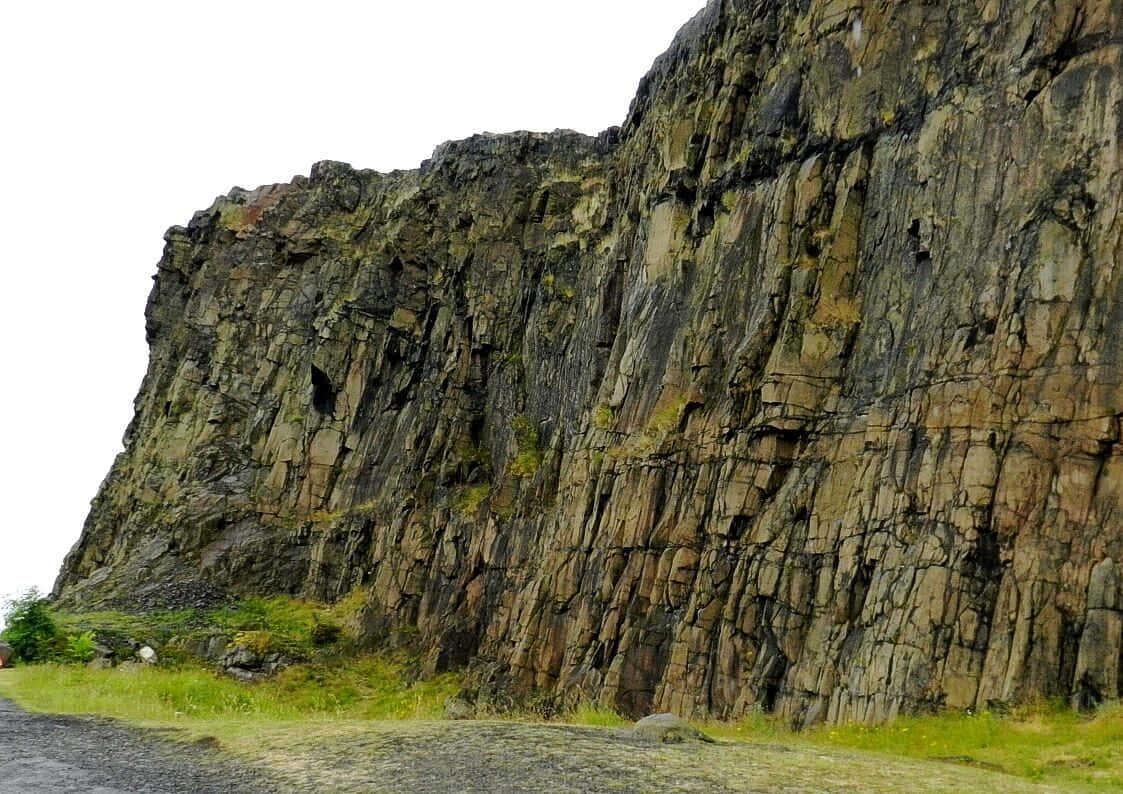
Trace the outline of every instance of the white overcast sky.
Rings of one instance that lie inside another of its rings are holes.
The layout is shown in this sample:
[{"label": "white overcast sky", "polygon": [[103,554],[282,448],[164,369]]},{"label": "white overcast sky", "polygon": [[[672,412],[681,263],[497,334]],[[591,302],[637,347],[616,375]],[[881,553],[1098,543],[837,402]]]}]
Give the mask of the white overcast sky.
[{"label": "white overcast sky", "polygon": [[381,170],[416,167],[441,142],[484,131],[575,129],[592,134],[623,120],[640,77],[705,0],[415,0],[411,2],[153,1],[144,2],[27,0],[0,4],[0,254],[3,264],[1,415],[6,426],[0,466],[0,595],[35,586],[49,590],[65,553],[77,538],[91,499],[117,453],[146,364],[143,310],[167,226],[182,223],[231,188],[287,181],[323,158]]}]

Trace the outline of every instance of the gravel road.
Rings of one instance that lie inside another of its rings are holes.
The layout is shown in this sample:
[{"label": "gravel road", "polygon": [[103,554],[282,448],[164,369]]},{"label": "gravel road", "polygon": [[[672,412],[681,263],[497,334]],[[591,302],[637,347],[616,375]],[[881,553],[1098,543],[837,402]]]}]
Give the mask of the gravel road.
[{"label": "gravel road", "polygon": [[170,742],[160,731],[136,729],[109,720],[28,714],[0,697],[0,794],[311,794],[611,794],[879,794],[1001,791],[1005,794],[1055,794],[1060,790],[969,767],[803,747],[742,743],[660,745],[643,742],[626,730],[493,722],[370,722],[326,720],[262,726],[228,747],[212,740]]},{"label": "gravel road", "polygon": [[227,794],[238,791],[253,794],[279,791],[279,786],[264,779],[261,772],[236,765],[205,745],[187,745],[160,739],[156,733],[131,729],[106,720],[28,714],[0,697],[0,792],[7,794]]}]

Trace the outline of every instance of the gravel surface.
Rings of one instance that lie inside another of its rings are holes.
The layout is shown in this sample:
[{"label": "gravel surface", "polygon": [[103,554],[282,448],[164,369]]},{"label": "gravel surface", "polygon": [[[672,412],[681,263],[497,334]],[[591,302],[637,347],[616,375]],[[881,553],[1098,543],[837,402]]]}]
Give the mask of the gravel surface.
[{"label": "gravel surface", "polygon": [[252,735],[252,749],[244,746],[230,748],[270,770],[286,792],[330,792],[334,794],[538,794],[839,794],[896,794],[1000,792],[1004,794],[1057,794],[1058,789],[983,770],[947,763],[914,761],[862,753],[769,743],[736,742],[659,744],[643,740],[630,730],[482,721],[444,722],[396,722],[304,721],[297,727],[264,727]]},{"label": "gravel surface", "polygon": [[171,742],[162,731],[133,728],[104,719],[30,715],[0,697],[0,794],[257,794],[262,791],[289,794],[537,794],[609,794],[889,794],[933,792],[986,792],[1056,794],[1059,790],[991,772],[946,763],[918,762],[866,754],[769,744],[735,743],[661,745],[645,741],[629,730],[495,722],[367,722],[340,720],[311,720],[280,724],[253,724],[248,731],[234,733],[220,744],[212,738],[189,743],[182,729],[171,729],[182,741]]},{"label": "gravel surface", "polygon": [[233,763],[205,744],[174,743],[160,738],[156,732],[132,729],[113,722],[92,718],[75,718],[28,714],[0,697],[0,792],[7,794],[224,794],[239,792],[250,794],[279,791],[280,787],[263,778],[262,772]]}]

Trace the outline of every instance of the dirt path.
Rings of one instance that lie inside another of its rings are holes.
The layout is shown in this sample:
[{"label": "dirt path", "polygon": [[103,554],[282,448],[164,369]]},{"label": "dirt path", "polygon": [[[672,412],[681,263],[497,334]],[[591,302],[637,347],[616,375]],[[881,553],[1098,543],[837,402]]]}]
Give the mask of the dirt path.
[{"label": "dirt path", "polygon": [[946,763],[918,762],[806,747],[743,743],[661,745],[645,742],[626,730],[496,722],[369,722],[330,720],[246,724],[229,746],[212,741],[172,741],[163,737],[197,735],[198,729],[141,730],[103,719],[48,716],[27,713],[0,697],[0,794],[260,794],[265,792],[355,794],[456,794],[476,792],[489,794],[639,792],[718,794],[722,792],[896,794],[900,792],[1028,792],[1046,794],[1054,789],[986,771]]},{"label": "dirt path", "polygon": [[279,791],[279,786],[262,778],[262,772],[231,762],[206,745],[185,745],[156,738],[155,734],[136,730],[106,720],[28,714],[0,697],[0,791],[4,794],[189,794],[229,794],[236,791],[251,794]]},{"label": "dirt path", "polygon": [[792,745],[738,742],[666,745],[647,743],[628,730],[501,722],[387,722],[303,721],[296,727],[267,726],[253,734],[252,746],[240,743],[231,749],[249,760],[251,756],[286,784],[286,789],[343,794],[415,794],[524,794],[537,791],[555,794],[601,794],[608,791],[632,794],[722,794],[748,792],[764,794],[920,794],[924,792],[1046,794],[1059,791],[1014,777],[954,763],[914,761],[871,754]]}]

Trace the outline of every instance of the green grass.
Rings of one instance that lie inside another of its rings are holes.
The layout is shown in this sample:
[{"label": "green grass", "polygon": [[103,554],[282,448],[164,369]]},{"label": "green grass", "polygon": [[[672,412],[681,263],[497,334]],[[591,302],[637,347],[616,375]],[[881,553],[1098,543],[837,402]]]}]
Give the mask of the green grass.
[{"label": "green grass", "polygon": [[948,759],[998,769],[1030,780],[1061,785],[1075,783],[1106,787],[1111,790],[1123,790],[1123,705],[1104,706],[1093,716],[1082,716],[1059,704],[1039,704],[1021,708],[1006,716],[986,712],[903,718],[887,726],[874,728],[855,725],[816,728],[808,734],[812,741],[827,745],[883,752],[899,756]]},{"label": "green grass", "polygon": [[631,724],[631,721],[623,717],[613,710],[600,706],[588,703],[582,703],[570,714],[565,715],[564,719],[568,722],[579,725],[598,727],[622,727]]},{"label": "green grass", "polygon": [[790,731],[761,713],[734,723],[708,723],[700,727],[719,739],[739,741],[776,741],[781,743],[875,752],[896,758],[943,761],[1002,772],[1032,781],[1073,789],[1113,791],[1123,790],[1123,704],[1106,705],[1093,715],[1080,715],[1062,703],[1041,703],[1018,708],[1005,715],[991,712],[949,712],[937,715],[900,718],[887,725],[820,725],[800,733]]},{"label": "green grass", "polygon": [[0,692],[29,710],[65,714],[95,714],[148,724],[184,724],[192,721],[251,718],[263,721],[326,717],[368,720],[435,719],[441,716],[445,701],[459,690],[458,677],[450,673],[425,681],[409,682],[404,674],[406,660],[368,654],[337,665],[304,665],[286,669],[273,678],[250,686],[201,667],[183,666],[177,669],[137,668],[90,669],[86,667],[51,664],[13,668],[0,675]]},{"label": "green grass", "polygon": [[593,423],[596,428],[603,430],[609,430],[614,427],[616,420],[616,415],[614,409],[606,404],[599,404],[593,414]]},{"label": "green grass", "polygon": [[454,498],[454,509],[457,514],[464,517],[474,517],[478,512],[480,507],[490,496],[491,487],[490,482],[460,487],[456,492]]},{"label": "green grass", "polygon": [[[102,669],[54,664],[15,667],[0,677],[0,692],[33,710],[57,713],[89,713],[157,724],[196,719],[236,719],[283,720],[327,716],[360,719],[415,719],[440,717],[445,701],[458,690],[458,680],[453,674],[416,682],[405,672],[415,667],[406,655],[356,654],[356,640],[344,630],[368,596],[358,591],[333,606],[284,597],[255,597],[212,610],[186,610],[145,614],[106,612],[53,615],[61,629],[72,635],[89,633],[117,648],[120,661],[131,657],[133,640],[156,646],[162,661],[159,668],[133,667]],[[260,652],[279,651],[307,663],[295,665],[264,681],[248,685],[215,672],[190,655],[196,641],[218,636]]]}]

